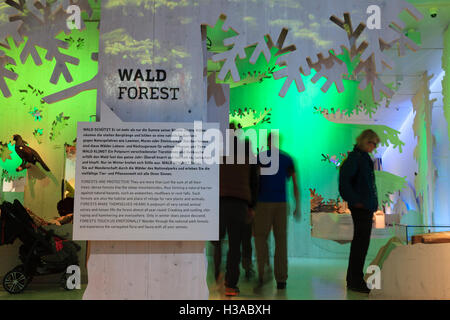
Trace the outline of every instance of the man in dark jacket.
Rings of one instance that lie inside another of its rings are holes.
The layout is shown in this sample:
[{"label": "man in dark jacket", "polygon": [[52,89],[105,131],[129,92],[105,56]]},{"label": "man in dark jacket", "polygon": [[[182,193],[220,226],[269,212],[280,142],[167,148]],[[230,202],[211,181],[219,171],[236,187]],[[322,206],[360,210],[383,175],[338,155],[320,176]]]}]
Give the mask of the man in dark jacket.
[{"label": "man in dark jacket", "polygon": [[339,177],[339,192],[343,199],[348,202],[351,213],[354,226],[354,233],[350,251],[349,262],[347,273],[347,287],[352,290],[366,293],[370,292],[363,278],[364,274],[364,264],[370,242],[373,214],[378,208],[377,192],[375,183],[374,168],[374,163],[369,155],[377,146],[380,140],[377,134],[371,130],[365,130],[357,139],[357,143],[341,166]]}]

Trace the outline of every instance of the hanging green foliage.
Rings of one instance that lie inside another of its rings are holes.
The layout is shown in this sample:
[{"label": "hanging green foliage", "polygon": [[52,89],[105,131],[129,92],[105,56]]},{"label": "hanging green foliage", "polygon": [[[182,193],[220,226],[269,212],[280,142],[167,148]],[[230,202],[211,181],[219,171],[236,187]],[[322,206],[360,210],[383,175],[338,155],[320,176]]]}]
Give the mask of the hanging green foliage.
[{"label": "hanging green foliage", "polygon": [[241,128],[245,128],[250,127],[258,125],[256,124],[270,123],[270,118],[271,112],[270,114],[271,109],[266,109],[261,112],[257,112],[254,110],[245,108],[242,112],[241,108],[237,111],[231,113],[229,118],[230,122],[238,123]]},{"label": "hanging green foliage", "polygon": [[26,172],[25,170],[18,172],[16,170],[20,165],[22,163],[22,159],[19,157],[15,151],[15,147],[11,143],[5,144],[0,143],[0,164],[1,178],[7,181],[12,181],[26,176]]},{"label": "hanging green foliage", "polygon": [[61,112],[52,123],[51,131],[50,134],[49,138],[52,142],[53,141],[62,134],[62,131],[69,125],[69,121],[70,117],[68,116],[64,116],[64,112]]},{"label": "hanging green foliage", "polygon": [[377,190],[378,197],[378,201],[379,205],[388,205],[393,204],[392,199],[391,201],[390,196],[402,190],[407,184],[406,177],[400,177],[386,171],[382,171],[376,170],[375,173],[375,179]]},{"label": "hanging green foliage", "polygon": [[[50,104],[44,101],[45,97],[65,90],[92,79],[98,72],[98,62],[91,59],[92,52],[97,50],[99,30],[96,23],[86,22],[86,30],[73,30],[70,35],[73,39],[85,39],[81,41],[76,40],[68,49],[64,49],[64,53],[73,57],[80,61],[77,66],[68,65],[73,78],[71,83],[64,81],[63,76],[56,85],[49,81],[57,61],[45,60],[46,50],[37,47],[37,51],[42,61],[42,65],[36,65],[31,56],[22,64],[20,57],[28,39],[17,45],[11,37],[6,40],[10,48],[0,47],[8,57],[12,57],[16,64],[11,66],[19,76],[15,81],[7,81],[8,87],[11,93],[11,97],[6,97],[0,94],[0,140],[6,143],[11,141],[13,134],[20,134],[27,142],[35,141],[39,144],[52,142],[59,143],[72,142],[76,137],[76,125],[78,121],[89,121],[91,115],[96,114],[96,90],[86,91]],[[68,37],[62,32],[56,39],[63,40]],[[61,112],[65,116],[59,119]],[[85,44],[77,46],[77,42]]]}]

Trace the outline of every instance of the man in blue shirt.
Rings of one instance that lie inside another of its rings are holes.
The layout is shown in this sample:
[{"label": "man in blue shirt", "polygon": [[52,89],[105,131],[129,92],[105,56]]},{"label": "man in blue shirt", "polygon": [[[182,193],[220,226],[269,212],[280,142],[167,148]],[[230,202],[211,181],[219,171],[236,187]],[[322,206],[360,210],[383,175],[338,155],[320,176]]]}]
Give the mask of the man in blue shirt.
[{"label": "man in blue shirt", "polygon": [[[272,161],[278,161],[278,171],[272,175],[260,175],[260,188],[254,221],[254,228],[255,244],[257,259],[259,279],[260,287],[264,281],[264,270],[268,261],[268,246],[267,239],[272,227],[275,241],[274,273],[278,289],[285,289],[287,277],[287,218],[286,185],[287,181],[292,177],[294,193],[296,200],[296,207],[293,215],[299,218],[300,210],[299,194],[293,160],[288,154],[276,148],[272,143],[272,134],[269,134],[267,146],[269,150],[259,153],[258,158],[262,173],[264,167],[269,167],[273,165]],[[279,159],[274,159],[271,158],[272,152],[279,155]],[[264,164],[262,159],[271,159],[268,164]]]}]

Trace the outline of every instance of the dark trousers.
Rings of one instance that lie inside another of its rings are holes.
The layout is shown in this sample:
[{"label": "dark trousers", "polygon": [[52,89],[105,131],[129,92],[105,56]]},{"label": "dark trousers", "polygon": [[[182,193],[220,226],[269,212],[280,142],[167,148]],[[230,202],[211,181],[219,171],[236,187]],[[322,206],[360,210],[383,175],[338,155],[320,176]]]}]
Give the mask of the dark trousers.
[{"label": "dark trousers", "polygon": [[250,222],[245,224],[243,229],[242,248],[242,266],[246,271],[252,268],[252,223]]},{"label": "dark trousers", "polygon": [[[252,260],[253,256],[252,239],[252,223],[245,223],[243,230],[243,234],[241,246],[242,248],[242,266],[245,271],[249,270],[253,268],[253,264]],[[219,276],[221,267],[222,259],[222,240],[225,236],[221,236],[219,241],[213,241],[212,243],[214,247],[214,265],[215,279],[217,280]],[[223,228],[224,230],[227,228]],[[225,230],[223,233],[225,234]]]},{"label": "dark trousers", "polygon": [[[228,197],[222,197],[220,200],[219,225],[219,241],[213,242],[214,246],[214,256],[215,272],[216,280],[220,271],[221,257],[222,253],[221,246],[221,241],[228,233],[228,244],[229,248],[227,256],[225,280],[225,285],[228,287],[236,287],[237,285],[240,273],[239,266],[241,259],[241,245],[248,234],[248,224],[245,223],[245,219],[248,211],[248,205],[246,201],[240,199]],[[248,254],[248,247],[242,250]],[[250,228],[250,242],[251,240],[251,226]]]},{"label": "dark trousers", "polygon": [[354,232],[350,250],[349,262],[347,272],[347,284],[354,286],[359,286],[364,285],[364,264],[370,242],[370,238],[371,234],[373,213],[366,209],[356,208],[350,207],[354,228]]}]

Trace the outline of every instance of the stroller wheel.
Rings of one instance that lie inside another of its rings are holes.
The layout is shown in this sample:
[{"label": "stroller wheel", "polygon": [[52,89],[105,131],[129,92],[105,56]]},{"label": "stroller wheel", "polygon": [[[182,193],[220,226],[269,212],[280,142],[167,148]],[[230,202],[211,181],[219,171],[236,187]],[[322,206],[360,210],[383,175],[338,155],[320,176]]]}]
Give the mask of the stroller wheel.
[{"label": "stroller wheel", "polygon": [[[19,271],[23,273],[25,273],[25,266],[22,264],[17,266],[11,271]],[[28,273],[27,278],[27,286],[32,282],[33,276]]]},{"label": "stroller wheel", "polygon": [[11,294],[16,294],[20,293],[25,289],[29,282],[29,278],[25,275],[24,268],[16,267],[5,275],[3,279],[3,286],[6,291]]}]

